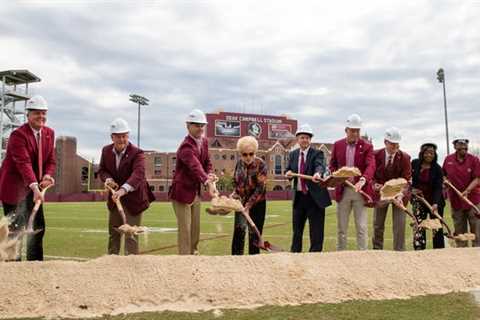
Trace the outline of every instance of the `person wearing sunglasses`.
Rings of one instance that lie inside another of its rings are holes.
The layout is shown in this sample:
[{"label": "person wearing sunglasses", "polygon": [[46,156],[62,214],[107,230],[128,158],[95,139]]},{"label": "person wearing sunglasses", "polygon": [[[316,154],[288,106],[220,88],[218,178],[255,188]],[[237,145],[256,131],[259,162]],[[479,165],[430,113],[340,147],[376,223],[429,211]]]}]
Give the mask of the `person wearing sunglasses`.
[{"label": "person wearing sunglasses", "polygon": [[[453,140],[453,144],[455,149],[455,153],[448,155],[445,159],[443,165],[444,174],[454,187],[461,191],[472,203],[478,207],[480,203],[480,187],[479,183],[480,175],[480,161],[477,156],[468,153],[469,140],[463,137],[459,137]],[[480,221],[475,215],[474,209],[449,188],[448,191],[454,225],[455,233],[459,234],[468,233],[468,225],[471,233],[475,233],[476,238],[471,245],[476,246],[480,246]],[[464,241],[456,240],[457,247],[464,247],[468,246],[468,241]]]},{"label": "person wearing sunglasses", "polygon": [[[419,223],[424,220],[430,215],[431,220],[435,218],[428,208],[417,196],[421,196],[426,200],[439,215],[443,217],[445,202],[443,195],[443,174],[441,166],[437,162],[438,157],[437,152],[437,145],[433,143],[424,143],[421,146],[418,158],[413,160],[411,164],[412,168],[412,196],[411,200],[413,213],[416,217]],[[414,230],[413,239],[413,246],[415,250],[422,250],[426,249],[426,233],[425,229]],[[445,248],[443,229],[433,230],[433,249]]]},{"label": "person wearing sunglasses", "polygon": [[[233,180],[234,190],[232,197],[240,199],[246,211],[250,216],[260,232],[262,234],[266,211],[266,190],[267,170],[265,162],[260,158],[256,156],[258,149],[258,142],[253,136],[246,136],[239,139],[237,143],[237,150],[240,155],[240,159],[236,163]],[[241,212],[235,212],[234,229],[232,244],[232,255],[243,255],[244,251],[246,231],[248,227],[247,222]],[[259,240],[253,230],[249,230],[249,254],[259,254],[259,248],[254,244]]]},{"label": "person wearing sunglasses", "polygon": [[[289,153],[289,162],[287,167],[286,177],[293,180],[293,205],[292,220],[293,234],[291,248],[291,252],[302,252],[303,234],[305,224],[308,218],[309,224],[310,245],[309,252],[321,252],[323,249],[324,236],[325,208],[331,205],[330,197],[327,189],[319,185],[320,180],[325,172],[325,160],[322,152],[311,147],[311,140],[313,136],[313,129],[307,124],[300,126],[296,133],[296,137],[299,147]],[[313,181],[300,178],[292,178],[292,172],[313,176]]]}]

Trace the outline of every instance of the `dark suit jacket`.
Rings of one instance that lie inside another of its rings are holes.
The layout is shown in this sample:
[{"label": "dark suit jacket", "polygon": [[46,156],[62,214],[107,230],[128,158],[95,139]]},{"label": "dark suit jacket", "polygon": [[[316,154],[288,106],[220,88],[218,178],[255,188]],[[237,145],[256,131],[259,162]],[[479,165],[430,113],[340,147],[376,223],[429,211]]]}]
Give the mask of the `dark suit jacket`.
[{"label": "dark suit jacket", "polygon": [[[128,193],[121,198],[122,205],[127,209],[130,214],[135,215],[140,214],[149,207],[150,202],[156,200],[150,189],[145,176],[145,157],[143,151],[130,143],[127,147],[126,151],[121,160],[118,170],[116,168],[115,154],[113,152],[113,144],[108,145],[103,148],[98,173],[102,181],[111,178],[120,186],[127,183],[134,188],[134,191]],[[116,206],[109,195],[107,204],[109,209],[111,210]]]},{"label": "dark suit jacket", "polygon": [[[362,172],[362,176],[366,178],[366,184],[362,189],[373,198],[373,193],[372,180],[376,169],[373,147],[369,142],[363,139],[359,139],[356,146],[354,165]],[[347,145],[346,138],[344,138],[335,142],[332,149],[332,153],[329,168],[332,173],[342,167],[346,165],[346,149]],[[336,188],[336,202],[341,201],[343,194],[344,186],[341,185]],[[354,181],[357,182],[359,178],[358,176]]]},{"label": "dark suit jacket", "polygon": [[[443,195],[443,171],[440,165],[436,162],[432,164],[430,170],[430,181],[432,188],[432,193],[433,203],[431,204],[436,204],[440,207],[445,207],[445,201]],[[411,162],[412,170],[412,188],[418,188],[420,174],[421,164],[419,159],[415,159]]]},{"label": "dark suit jacket", "polygon": [[[305,175],[313,175],[316,173],[323,174],[325,170],[323,153],[318,150],[316,150],[311,147],[308,152],[305,161],[306,166],[305,171]],[[331,200],[327,189],[309,180],[305,180],[308,192],[314,200],[318,207],[325,208],[331,205]],[[299,168],[298,164],[300,155],[300,149],[297,149],[290,152],[289,157],[289,162],[286,171],[290,170],[295,173],[299,173]],[[298,178],[294,178],[294,185],[293,204],[295,207],[297,192]]]},{"label": "dark suit jacket", "polygon": [[175,172],[171,188],[169,192],[170,198],[179,202],[189,204],[193,202],[196,196],[200,191],[201,185],[206,182],[208,173],[212,172],[212,166],[208,152],[208,143],[207,139],[203,138],[202,151],[200,155],[196,142],[192,137],[187,136],[177,150],[176,165]]},{"label": "dark suit jacket", "polygon": [[[29,184],[39,181],[38,154],[37,142],[32,130],[28,124],[24,124],[12,132],[9,139],[5,158],[0,169],[0,200],[5,203],[10,204],[15,204],[24,199],[29,189]],[[42,157],[42,169],[43,175],[47,174],[54,177],[56,164],[54,145],[55,136],[53,129],[44,126],[41,130],[42,148],[43,152]]]}]

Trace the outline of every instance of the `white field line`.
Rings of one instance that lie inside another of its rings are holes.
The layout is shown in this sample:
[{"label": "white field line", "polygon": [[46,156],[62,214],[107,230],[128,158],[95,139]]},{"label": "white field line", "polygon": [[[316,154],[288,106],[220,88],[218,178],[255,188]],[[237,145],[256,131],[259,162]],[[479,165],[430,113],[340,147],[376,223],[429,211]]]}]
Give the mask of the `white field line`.
[{"label": "white field line", "polygon": [[91,259],[92,258],[76,257],[58,256],[48,255],[44,255],[44,258],[55,260],[66,260],[83,261],[87,261]]}]

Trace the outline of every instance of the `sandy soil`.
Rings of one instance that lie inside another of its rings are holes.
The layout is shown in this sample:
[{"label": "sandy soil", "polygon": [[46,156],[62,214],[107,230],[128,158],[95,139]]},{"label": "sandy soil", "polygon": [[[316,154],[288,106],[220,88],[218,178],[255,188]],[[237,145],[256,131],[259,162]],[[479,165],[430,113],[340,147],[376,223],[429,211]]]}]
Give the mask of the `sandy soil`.
[{"label": "sandy soil", "polygon": [[467,291],[480,287],[480,249],[470,248],[460,249],[429,250],[421,252],[358,251],[311,254],[291,254],[287,253],[252,256],[107,256],[86,262],[59,261],[39,262],[16,262],[0,263],[0,282],[2,286],[0,317],[73,317],[80,318],[110,314],[168,310],[193,311],[226,308],[249,308],[265,305],[280,305],[310,303],[334,303],[356,299],[383,299],[404,298],[428,294],[442,294],[454,291]]}]

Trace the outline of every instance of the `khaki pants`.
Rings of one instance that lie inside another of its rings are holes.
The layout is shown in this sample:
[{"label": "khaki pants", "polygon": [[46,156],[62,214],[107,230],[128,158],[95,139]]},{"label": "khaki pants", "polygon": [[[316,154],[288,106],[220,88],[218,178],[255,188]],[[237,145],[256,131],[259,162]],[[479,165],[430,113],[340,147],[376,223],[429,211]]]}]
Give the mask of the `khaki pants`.
[{"label": "khaki pants", "polygon": [[[393,234],[393,246],[394,250],[399,251],[405,251],[405,236],[406,214],[399,208],[392,203]],[[383,249],[384,241],[384,237],[385,223],[386,217],[390,203],[388,205],[374,209],[374,219],[373,223],[374,229],[374,235],[372,240],[373,244],[373,249]]]},{"label": "khaki pants", "polygon": [[357,247],[360,250],[368,250],[368,222],[367,211],[364,205],[364,201],[361,195],[349,187],[346,187],[341,201],[337,203],[337,250],[339,251],[347,249],[347,240],[349,219],[350,213],[353,208],[356,229]]},{"label": "khaki pants", "polygon": [[[476,238],[472,243],[472,246],[476,247],[480,247],[480,219],[475,216],[473,208],[464,210],[454,210],[452,207],[452,216],[454,224],[454,232],[457,234],[461,234],[469,232],[475,234]],[[468,247],[468,241],[462,241],[456,240],[456,247]]]},{"label": "khaki pants", "polygon": [[198,252],[198,245],[200,237],[200,212],[201,202],[199,197],[197,196],[191,204],[187,204],[174,201],[172,202],[175,213],[176,214],[178,230],[178,253],[182,255],[197,254]]},{"label": "khaki pants", "polygon": [[[114,254],[118,255],[120,253],[121,241],[122,234],[113,228],[117,228],[123,224],[123,222],[116,206],[114,209],[109,211],[109,235],[108,250],[108,254]],[[125,255],[135,254],[139,254],[139,243],[137,235],[125,235],[125,244],[124,249]],[[126,217],[127,223],[132,226],[137,225],[138,227],[141,223],[142,213],[136,215],[132,215],[124,208],[125,213]]]}]

